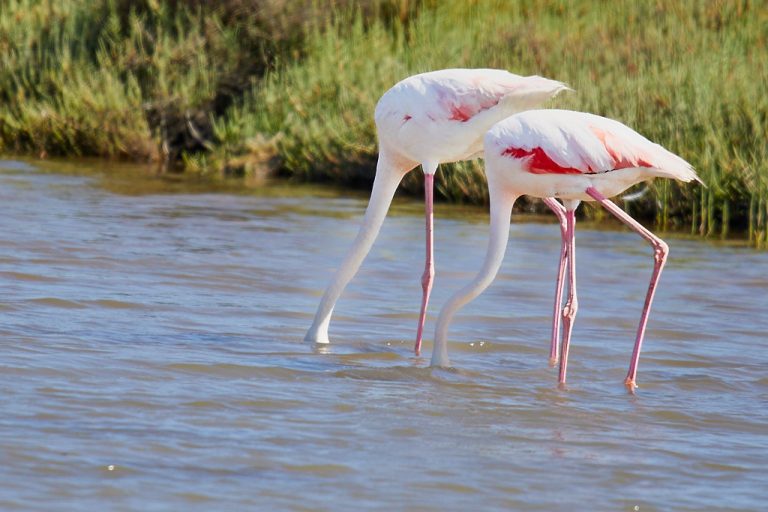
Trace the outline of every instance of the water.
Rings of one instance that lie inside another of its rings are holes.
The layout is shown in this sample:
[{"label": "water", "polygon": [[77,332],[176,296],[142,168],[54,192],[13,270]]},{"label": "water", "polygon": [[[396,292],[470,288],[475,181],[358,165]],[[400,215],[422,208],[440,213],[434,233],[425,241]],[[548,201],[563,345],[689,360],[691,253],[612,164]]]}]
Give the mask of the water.
[{"label": "water", "polygon": [[[768,457],[768,382],[765,334],[768,330],[768,254],[674,238],[640,360],[638,395],[629,395],[622,385],[651,265],[651,250],[630,232],[582,229],[577,233],[580,304],[570,359],[568,390],[557,390],[555,371],[547,366],[549,313],[559,241],[556,225],[514,217],[509,252],[496,283],[458,316],[451,330],[452,371],[428,368],[429,342],[422,358],[411,355],[420,292],[422,225],[419,202],[398,200],[375,248],[338,305],[328,349],[315,350],[301,341],[326,282],[356,232],[366,197],[286,185],[237,193],[228,185],[84,168],[83,164],[33,164],[7,161],[0,163],[0,198],[3,226],[0,242],[0,509],[5,510],[714,510],[763,510],[765,501],[765,462]],[[431,338],[438,307],[478,269],[485,247],[486,219],[480,212],[439,206],[436,236],[438,274],[427,332]]]}]

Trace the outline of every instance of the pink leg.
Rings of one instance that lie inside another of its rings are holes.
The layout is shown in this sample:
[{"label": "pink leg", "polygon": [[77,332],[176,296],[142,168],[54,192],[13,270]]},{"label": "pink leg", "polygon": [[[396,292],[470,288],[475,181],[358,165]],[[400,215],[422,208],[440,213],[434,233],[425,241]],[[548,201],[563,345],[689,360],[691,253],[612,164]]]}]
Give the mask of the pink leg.
[{"label": "pink leg", "polygon": [[561,232],[561,248],[559,264],[556,285],[550,348],[550,364],[555,366],[559,357],[559,344],[560,320],[564,282],[564,276],[567,257],[567,222],[565,212],[565,208],[557,201],[553,198],[544,198],[543,201],[555,214],[559,220]]},{"label": "pink leg", "polygon": [[658,280],[668,256],[669,248],[667,244],[640,224],[594,188],[590,187],[585,192],[598,201],[606,209],[651,244],[654,250],[654,267],[637,332],[636,338],[631,361],[625,384],[633,391],[636,387],[636,379],[639,357],[651,306],[655,293]]},{"label": "pink leg", "polygon": [[572,333],[573,325],[578,308],[578,301],[576,292],[575,255],[575,207],[579,204],[576,202],[572,207],[568,206],[566,211],[567,231],[567,252],[569,283],[568,297],[565,305],[562,311],[563,325],[563,333],[561,355],[559,374],[559,384],[564,385],[566,380],[567,366],[569,351],[570,338]]},{"label": "pink leg", "polygon": [[425,173],[425,206],[426,228],[426,254],[425,269],[421,279],[423,292],[415,348],[416,355],[420,354],[421,345],[427,307],[435,275],[433,256],[433,192],[434,174],[429,173]]}]

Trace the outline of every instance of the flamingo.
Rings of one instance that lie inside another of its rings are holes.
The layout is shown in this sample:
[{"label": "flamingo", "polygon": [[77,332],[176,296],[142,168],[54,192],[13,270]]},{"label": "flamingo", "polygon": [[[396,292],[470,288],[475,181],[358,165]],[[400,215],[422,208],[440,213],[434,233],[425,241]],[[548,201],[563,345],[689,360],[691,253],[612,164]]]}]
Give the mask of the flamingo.
[{"label": "flamingo", "polygon": [[[329,342],[328,330],[334,307],[346,286],[356,273],[378,234],[396,189],[405,174],[420,164],[425,176],[426,260],[421,282],[423,292],[415,345],[416,354],[420,352],[425,317],[434,276],[433,245],[433,191],[434,175],[439,164],[476,158],[482,155],[482,137],[492,125],[514,113],[537,106],[569,87],[560,82],[536,76],[522,77],[503,70],[487,69],[446,69],[411,76],[397,83],[382,96],[376,106],[375,115],[379,146],[379,154],[371,196],[359,232],[321,299],[312,324],[305,336],[305,341],[324,344]],[[564,218],[559,208],[555,213]]]},{"label": "flamingo", "polygon": [[559,385],[565,385],[570,339],[578,306],[575,271],[575,211],[581,201],[595,201],[648,242],[654,250],[654,265],[639,324],[625,385],[633,392],[636,387],[637,366],[650,310],[659,277],[667,259],[668,245],[608,199],[637,183],[659,177],[676,179],[684,182],[701,181],[690,164],[661,146],[652,142],[620,122],[592,114],[562,110],[533,110],[517,114],[495,125],[484,137],[484,153],[490,200],[490,234],[487,252],[481,270],[471,282],[452,296],[439,313],[431,364],[435,366],[450,366],[447,349],[448,328],[454,314],[488,287],[497,273],[503,259],[508,241],[511,210],[516,199],[523,194],[544,198],[556,197],[563,200],[566,213],[566,247],[564,255],[567,260],[569,289],[566,303],[562,310],[563,332],[559,374]]}]

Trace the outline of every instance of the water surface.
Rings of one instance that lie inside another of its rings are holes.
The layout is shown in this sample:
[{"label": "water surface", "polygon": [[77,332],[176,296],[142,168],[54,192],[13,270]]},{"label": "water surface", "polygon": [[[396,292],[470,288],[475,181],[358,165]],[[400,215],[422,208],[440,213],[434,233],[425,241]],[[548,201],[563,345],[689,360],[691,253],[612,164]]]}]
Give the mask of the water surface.
[{"label": "water surface", "polygon": [[[494,285],[456,318],[451,331],[452,370],[429,369],[430,342],[421,358],[411,352],[420,296],[423,225],[418,201],[399,199],[364,267],[339,302],[328,349],[318,350],[301,342],[323,289],[355,234],[366,202],[365,195],[283,184],[245,191],[224,182],[137,175],[135,169],[103,169],[104,164],[4,162],[0,162],[0,199],[3,229],[0,238],[0,510],[17,510],[763,510],[765,501],[765,462],[768,457],[768,382],[765,334],[768,330],[768,254],[671,237],[671,257],[661,281],[640,364],[638,394],[629,396],[622,384],[652,263],[651,250],[631,232],[582,228],[577,232],[580,309],[571,352],[568,390],[556,389],[556,372],[547,366],[549,318],[560,235],[555,225],[514,216],[507,258]],[[480,268],[486,241],[486,218],[482,211],[439,205],[436,214],[437,279],[426,333],[430,339],[439,306]]]}]

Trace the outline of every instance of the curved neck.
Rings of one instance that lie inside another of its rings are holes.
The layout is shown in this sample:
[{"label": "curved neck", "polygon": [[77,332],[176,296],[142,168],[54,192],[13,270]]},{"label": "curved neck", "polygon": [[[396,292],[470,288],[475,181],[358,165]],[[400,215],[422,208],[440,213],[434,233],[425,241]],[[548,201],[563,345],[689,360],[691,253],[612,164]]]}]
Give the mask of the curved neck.
[{"label": "curved neck", "polygon": [[465,305],[483,292],[491,283],[495,277],[501,265],[505,253],[509,235],[511,212],[514,203],[518,196],[508,196],[499,191],[491,196],[490,221],[490,232],[487,252],[482,268],[474,279],[450,298],[439,314],[436,330],[431,365],[446,367],[450,365],[447,347],[448,328],[455,313]]},{"label": "curved neck", "polygon": [[398,185],[409,168],[405,169],[399,166],[397,160],[388,155],[386,151],[381,148],[379,156],[372,192],[360,229],[351,247],[333,277],[320,302],[312,324],[305,337],[305,341],[320,343],[328,343],[328,328],[333,310],[338,299],[347,285],[355,275],[372,246],[380,230]]}]

